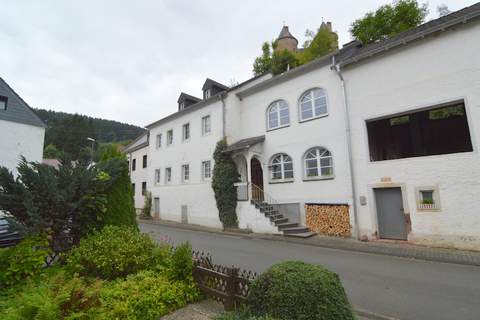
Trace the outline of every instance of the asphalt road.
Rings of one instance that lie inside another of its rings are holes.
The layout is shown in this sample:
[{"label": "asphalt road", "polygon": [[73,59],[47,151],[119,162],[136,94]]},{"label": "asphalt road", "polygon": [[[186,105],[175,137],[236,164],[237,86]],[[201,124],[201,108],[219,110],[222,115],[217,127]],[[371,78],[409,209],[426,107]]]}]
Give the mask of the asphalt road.
[{"label": "asphalt road", "polygon": [[480,267],[424,261],[316,247],[279,241],[254,239],[173,228],[164,226],[142,224],[142,231],[150,234],[157,239],[167,239],[175,243],[189,241],[195,249],[211,252],[215,263],[237,266],[241,268],[261,272],[273,264],[287,260],[298,260],[321,265],[339,274],[352,304],[358,308],[404,320],[441,320],[480,319]]}]

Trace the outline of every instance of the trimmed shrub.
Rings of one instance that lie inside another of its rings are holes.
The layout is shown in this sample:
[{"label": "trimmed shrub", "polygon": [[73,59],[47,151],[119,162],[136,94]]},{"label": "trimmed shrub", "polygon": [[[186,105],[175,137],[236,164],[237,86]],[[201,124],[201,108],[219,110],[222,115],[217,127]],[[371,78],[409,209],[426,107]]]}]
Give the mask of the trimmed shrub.
[{"label": "trimmed shrub", "polygon": [[227,146],[225,139],[219,141],[214,152],[214,165],[212,181],[212,187],[214,191],[217,207],[219,212],[219,216],[224,228],[238,228],[238,219],[236,214],[237,198],[236,188],[233,184],[239,181],[239,176],[235,164],[229,154],[225,153]]},{"label": "trimmed shrub", "polygon": [[96,319],[156,319],[177,309],[198,298],[198,292],[194,289],[182,282],[170,282],[165,276],[159,275],[153,271],[142,271],[137,274],[128,276],[126,280],[117,280],[103,290],[101,295],[102,305],[97,315]]},{"label": "trimmed shrub", "polygon": [[131,227],[107,226],[101,231],[81,240],[80,245],[71,251],[66,258],[67,269],[85,276],[96,277],[109,280],[125,276],[151,267],[155,264],[160,262],[156,259],[162,255],[154,255],[155,244],[148,235],[140,233]]},{"label": "trimmed shrub", "polygon": [[311,320],[354,320],[353,314],[345,292],[338,275],[322,267],[302,262],[291,261],[274,265],[254,281],[248,299],[248,304],[253,314],[261,316],[268,315],[281,320],[292,320],[296,319]]},{"label": "trimmed shrub", "polygon": [[169,268],[170,269],[169,273],[172,280],[181,281],[188,283],[193,283],[193,269],[192,250],[191,246],[188,242],[178,246],[174,248],[170,259]]},{"label": "trimmed shrub", "polygon": [[124,158],[118,157],[114,157],[101,162],[97,165],[100,170],[108,174],[111,178],[111,183],[107,191],[107,201],[106,210],[103,216],[105,225],[132,226],[138,228],[137,223],[130,177],[129,178],[128,161]]},{"label": "trimmed shrub", "polygon": [[49,255],[48,242],[45,237],[38,236],[24,239],[20,243],[13,247],[2,249],[0,249],[0,288],[3,288],[13,286],[23,281],[27,278],[34,276],[40,273],[45,265],[45,261]]}]

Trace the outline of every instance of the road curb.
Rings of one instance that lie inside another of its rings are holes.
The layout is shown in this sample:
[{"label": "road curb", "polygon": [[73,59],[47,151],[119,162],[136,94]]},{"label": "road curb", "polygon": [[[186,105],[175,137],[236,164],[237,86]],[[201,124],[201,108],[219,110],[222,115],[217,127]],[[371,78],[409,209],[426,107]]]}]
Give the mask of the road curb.
[{"label": "road curb", "polygon": [[298,244],[355,252],[390,256],[410,259],[474,266],[480,266],[480,253],[474,252],[437,248],[428,248],[423,246],[390,244],[381,243],[363,242],[347,239],[341,239],[319,236],[307,239],[298,239],[281,235],[272,235],[243,232],[225,231],[218,229],[196,225],[186,224],[161,220],[146,220],[140,219],[138,222],[153,225],[160,225],[174,228],[204,232],[230,236],[234,236],[249,239],[257,239],[279,241]]}]

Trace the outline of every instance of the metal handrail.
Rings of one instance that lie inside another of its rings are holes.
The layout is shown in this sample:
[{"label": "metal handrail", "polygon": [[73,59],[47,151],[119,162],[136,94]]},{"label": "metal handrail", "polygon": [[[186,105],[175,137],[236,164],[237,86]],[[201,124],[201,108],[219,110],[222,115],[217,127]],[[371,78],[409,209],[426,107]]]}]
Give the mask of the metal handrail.
[{"label": "metal handrail", "polygon": [[280,202],[267,193],[261,188],[253,183],[249,183],[250,187],[251,195],[251,199],[254,201],[267,203],[269,205],[273,207],[273,210],[275,210],[279,213],[283,214],[285,218],[286,216],[285,208],[281,206]]}]

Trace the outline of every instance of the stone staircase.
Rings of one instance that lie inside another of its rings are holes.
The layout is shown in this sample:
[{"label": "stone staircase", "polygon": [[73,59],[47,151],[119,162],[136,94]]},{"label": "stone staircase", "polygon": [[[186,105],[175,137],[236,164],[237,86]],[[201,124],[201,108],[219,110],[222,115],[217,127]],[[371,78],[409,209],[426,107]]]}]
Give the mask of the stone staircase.
[{"label": "stone staircase", "polygon": [[307,227],[302,226],[294,222],[290,222],[288,218],[283,215],[277,208],[276,210],[277,205],[273,205],[266,202],[262,200],[251,200],[251,204],[253,205],[269,219],[278,229],[280,231],[286,236],[304,238],[308,238],[312,236],[316,235],[316,233],[309,231],[311,230]]}]

